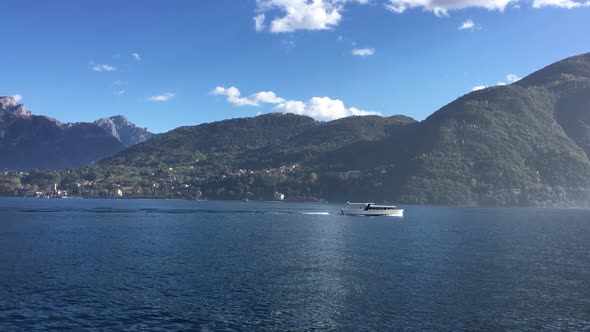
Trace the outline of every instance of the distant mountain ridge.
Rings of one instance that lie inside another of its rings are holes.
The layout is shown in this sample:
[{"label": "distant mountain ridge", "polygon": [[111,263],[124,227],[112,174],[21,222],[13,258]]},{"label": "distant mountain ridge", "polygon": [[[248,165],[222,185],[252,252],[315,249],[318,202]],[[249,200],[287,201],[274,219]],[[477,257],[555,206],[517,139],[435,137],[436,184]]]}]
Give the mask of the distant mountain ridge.
[{"label": "distant mountain ridge", "polygon": [[224,155],[228,157],[232,167],[271,166],[286,162],[298,162],[310,160],[319,154],[337,149],[345,145],[363,141],[375,141],[385,137],[397,128],[416,123],[413,119],[403,116],[384,117],[376,116],[355,116],[327,122],[320,122],[306,116],[292,114],[271,113],[249,118],[237,118],[193,126],[181,127],[155,138],[148,142],[134,146],[106,159],[102,163],[110,165],[153,166],[161,163],[173,165],[178,164],[188,164],[198,159]]},{"label": "distant mountain ridge", "polygon": [[106,131],[110,133],[127,147],[144,142],[154,137],[154,134],[150,132],[145,128],[138,127],[138,126],[131,122],[125,117],[121,115],[118,115],[107,118],[103,118],[95,121],[92,123],[102,128]]},{"label": "distant mountain ridge", "polygon": [[590,78],[590,53],[587,53],[579,55],[573,56],[554,63],[533,73],[513,84],[524,87],[543,86],[552,86],[561,82],[586,80]]},{"label": "distant mountain ridge", "polygon": [[17,116],[24,117],[28,117],[32,116],[32,113],[24,108],[24,105],[18,104],[16,98],[12,97],[0,97],[0,112],[2,112],[5,114],[0,114],[4,116],[7,115]]},{"label": "distant mountain ridge", "polygon": [[101,126],[91,123],[63,123],[55,119],[34,114],[28,110],[12,96],[0,97],[0,169],[28,170],[33,168],[44,169],[58,169],[82,167],[118,152],[134,142],[144,141],[152,137],[151,133],[134,125],[122,117],[112,117],[113,128],[109,131],[108,126]]}]

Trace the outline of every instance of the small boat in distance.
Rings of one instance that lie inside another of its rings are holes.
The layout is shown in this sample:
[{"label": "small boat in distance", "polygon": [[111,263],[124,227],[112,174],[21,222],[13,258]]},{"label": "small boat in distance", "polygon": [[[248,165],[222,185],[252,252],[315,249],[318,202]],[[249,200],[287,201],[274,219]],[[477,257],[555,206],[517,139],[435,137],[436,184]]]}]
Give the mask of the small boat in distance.
[{"label": "small boat in distance", "polygon": [[353,203],[347,202],[347,207],[340,210],[342,215],[372,216],[388,216],[403,217],[404,210],[400,209],[395,206],[387,205],[377,205],[373,203]]}]

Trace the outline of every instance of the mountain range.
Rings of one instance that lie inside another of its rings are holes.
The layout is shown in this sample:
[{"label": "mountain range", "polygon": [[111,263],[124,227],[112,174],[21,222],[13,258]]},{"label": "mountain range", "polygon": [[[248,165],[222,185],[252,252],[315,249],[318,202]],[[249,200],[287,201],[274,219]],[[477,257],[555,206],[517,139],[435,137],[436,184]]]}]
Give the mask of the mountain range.
[{"label": "mountain range", "polygon": [[150,139],[153,135],[145,129],[137,127],[122,116],[118,116],[98,120],[93,123],[63,123],[50,117],[35,115],[21,104],[13,97],[0,97],[0,169],[28,170],[33,168],[46,169],[60,169],[82,167],[118,152],[131,145]]},{"label": "mountain range", "polygon": [[126,147],[147,141],[156,136],[145,128],[139,127],[130,121],[125,117],[121,115],[118,115],[107,118],[103,118],[95,121],[92,123],[102,128],[122,143]]},{"label": "mountain range", "polygon": [[[79,194],[85,195],[123,188],[128,197],[174,197],[191,198],[203,195],[212,198],[272,198],[276,191],[284,192],[288,198],[305,199],[394,201],[402,203],[513,206],[589,206],[590,199],[590,53],[564,59],[509,85],[491,87],[464,95],[419,122],[402,115],[388,117],[370,116],[345,118],[328,122],[320,122],[304,116],[274,113],[179,128],[119,151],[92,166],[77,170],[71,180],[63,182],[66,187],[80,179],[99,179],[101,184]],[[12,105],[14,117],[32,117],[22,108]],[[115,126],[101,125],[107,129]]]}]

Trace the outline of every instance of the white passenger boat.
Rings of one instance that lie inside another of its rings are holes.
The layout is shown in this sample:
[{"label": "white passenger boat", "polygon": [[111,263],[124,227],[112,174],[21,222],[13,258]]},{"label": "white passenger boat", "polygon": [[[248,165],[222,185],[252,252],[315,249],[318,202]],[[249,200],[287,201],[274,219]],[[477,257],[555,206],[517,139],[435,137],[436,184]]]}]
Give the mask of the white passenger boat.
[{"label": "white passenger boat", "polygon": [[388,216],[403,217],[404,210],[400,209],[395,206],[387,205],[379,205],[372,203],[353,203],[347,202],[347,206],[341,210],[341,214],[346,215],[371,216]]}]

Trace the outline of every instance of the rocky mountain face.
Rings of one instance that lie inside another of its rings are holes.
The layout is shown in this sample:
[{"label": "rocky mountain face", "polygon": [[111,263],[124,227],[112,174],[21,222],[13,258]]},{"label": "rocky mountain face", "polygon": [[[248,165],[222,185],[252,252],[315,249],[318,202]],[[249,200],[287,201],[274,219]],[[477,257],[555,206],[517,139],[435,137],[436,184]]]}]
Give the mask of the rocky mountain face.
[{"label": "rocky mountain face", "polygon": [[135,139],[140,140],[149,137],[143,130],[122,119],[116,118],[112,121],[115,125],[115,134],[104,129],[100,126],[90,123],[63,123],[55,119],[44,116],[35,115],[28,110],[13,97],[0,97],[0,169],[28,170],[33,168],[44,169],[58,169],[82,167],[118,152],[125,148],[123,141],[129,144]]},{"label": "rocky mountain face", "polygon": [[18,104],[16,99],[11,96],[6,97],[0,97],[0,112],[4,112],[0,115],[8,115],[22,117],[28,117],[32,115],[31,111],[26,110],[22,104]]},{"label": "rocky mountain face", "polygon": [[102,128],[116,138],[127,147],[144,142],[156,136],[147,130],[147,129],[139,127],[130,121],[125,117],[121,115],[99,119],[92,123]]}]

